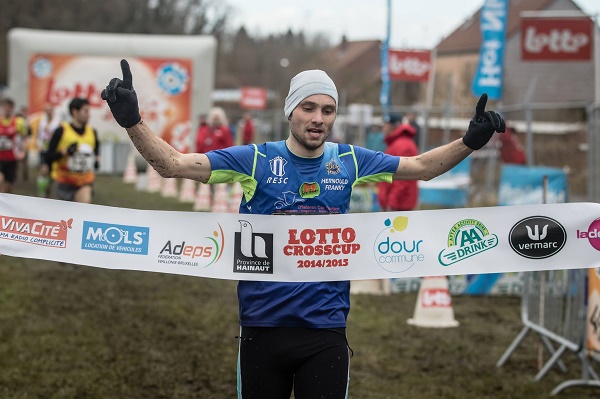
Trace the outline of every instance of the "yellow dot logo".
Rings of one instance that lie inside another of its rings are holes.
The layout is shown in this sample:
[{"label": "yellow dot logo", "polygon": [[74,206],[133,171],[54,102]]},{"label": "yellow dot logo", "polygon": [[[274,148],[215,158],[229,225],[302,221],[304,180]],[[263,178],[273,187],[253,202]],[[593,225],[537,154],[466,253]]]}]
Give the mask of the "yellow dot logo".
[{"label": "yellow dot logo", "polygon": [[406,229],[408,225],[408,217],[402,216],[398,216],[394,218],[393,222],[389,219],[385,220],[384,224],[389,227],[391,226],[390,230],[393,234],[394,231],[400,232],[406,230]]}]

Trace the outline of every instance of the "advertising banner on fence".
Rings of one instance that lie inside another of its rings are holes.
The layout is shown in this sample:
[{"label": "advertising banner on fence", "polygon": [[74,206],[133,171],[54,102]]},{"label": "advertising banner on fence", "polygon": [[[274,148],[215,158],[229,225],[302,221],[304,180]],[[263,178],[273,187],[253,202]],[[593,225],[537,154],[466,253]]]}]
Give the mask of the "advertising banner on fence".
[{"label": "advertising banner on fence", "polygon": [[502,96],[505,35],[507,20],[508,0],[486,0],[481,10],[480,17],[480,28],[482,37],[482,41],[479,58],[478,68],[472,84],[472,91],[477,97],[486,92],[489,98],[495,100],[499,100]]},{"label": "advertising banner on fence", "polygon": [[390,79],[396,81],[403,81],[426,82],[429,80],[429,76],[431,69],[431,51],[425,50],[421,51],[417,50],[389,50],[388,58]]},{"label": "advertising banner on fence", "polygon": [[242,87],[241,92],[240,107],[244,109],[251,110],[262,110],[266,108],[267,102],[267,92],[266,88],[262,87]]},{"label": "advertising banner on fence", "polygon": [[533,17],[523,16],[521,26],[521,58],[525,61],[590,61],[592,56],[593,28],[593,23],[590,17]]},{"label": "advertising banner on fence", "polygon": [[276,281],[333,281],[552,270],[600,267],[600,240],[596,223],[600,214],[600,203],[582,203],[396,212],[293,216],[136,210],[5,194],[0,194],[0,253],[4,255],[57,261],[104,268],[146,271],[235,280]]},{"label": "advertising banner on fence", "polygon": [[[592,350],[600,353],[600,268],[593,269],[589,269],[589,286],[588,295],[587,340],[587,346],[589,350]],[[596,234],[596,242],[600,243],[600,219],[597,219],[595,232]]]},{"label": "advertising banner on fence", "polygon": [[[46,104],[51,104],[68,121],[68,104],[75,97],[84,97],[90,101],[90,123],[99,133],[101,139],[116,138],[121,129],[114,120],[107,105],[100,97],[100,93],[107,84],[106,71],[118,71],[120,57],[68,55],[39,53],[32,55],[29,61],[29,101],[30,113],[42,112]],[[144,96],[139,96],[141,115],[144,121],[158,134],[180,151],[189,152],[189,146],[192,73],[192,63],[190,59],[128,57],[134,80],[134,87],[143,87]]]},{"label": "advertising banner on fence", "polygon": [[[565,171],[559,168],[545,167],[531,167],[527,166],[506,164],[502,166],[499,188],[498,199],[498,205],[513,205],[540,204],[544,203],[544,194],[546,203],[560,203],[567,202],[567,192],[568,194],[567,177]],[[548,177],[546,194],[544,193],[544,176]]]}]

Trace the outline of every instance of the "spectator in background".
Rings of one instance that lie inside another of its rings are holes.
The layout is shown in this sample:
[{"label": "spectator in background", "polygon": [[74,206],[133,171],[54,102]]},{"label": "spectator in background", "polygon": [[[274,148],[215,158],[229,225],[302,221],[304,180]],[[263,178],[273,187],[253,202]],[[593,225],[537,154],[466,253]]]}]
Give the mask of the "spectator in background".
[{"label": "spectator in background", "polygon": [[207,126],[207,116],[204,114],[200,114],[198,118],[198,123],[199,121],[198,128],[199,129]]},{"label": "spectator in background", "polygon": [[405,122],[409,124],[415,129],[415,133],[414,140],[418,149],[420,148],[421,142],[421,127],[416,120],[417,116],[418,115],[414,112],[410,112],[406,114],[406,120]]},{"label": "spectator in background", "polygon": [[55,130],[49,144],[47,154],[47,160],[52,163],[52,177],[56,183],[56,195],[61,200],[87,203],[91,203],[93,191],[92,186],[95,179],[95,173],[99,165],[99,143],[96,130],[89,125],[89,101],[84,98],[74,98],[69,104],[69,110],[71,117],[71,123],[64,122]]},{"label": "spectator in background", "polygon": [[43,111],[33,119],[30,125],[32,145],[29,148],[39,151],[39,162],[37,178],[37,182],[38,196],[49,198],[51,193],[50,164],[47,159],[47,152],[50,141],[55,130],[60,127],[61,122],[60,118],[54,111],[52,104],[46,104]]},{"label": "spectator in background", "polygon": [[499,135],[498,139],[500,143],[500,155],[503,162],[509,164],[520,164],[522,165],[527,164],[527,158],[526,153],[521,143],[514,133],[514,131],[507,126],[505,134]]},{"label": "spectator in background", "polygon": [[255,129],[254,125],[253,120],[249,112],[244,112],[241,122],[242,126],[242,144],[246,145],[254,142],[254,138]]},{"label": "spectator in background", "polygon": [[[414,138],[416,134],[415,128],[405,121],[403,124],[401,115],[394,113],[390,113],[384,117],[383,131],[384,133],[384,139],[387,145],[386,154],[403,157],[412,157],[418,155],[418,150]],[[418,186],[416,180],[396,180],[391,183],[383,182],[378,184],[378,199],[382,211],[406,211],[415,209],[418,203]]]},{"label": "spectator in background", "polygon": [[26,122],[22,117],[14,114],[15,104],[13,100],[9,98],[4,98],[0,103],[2,109],[2,113],[0,117],[0,192],[12,192],[16,179],[18,162],[24,159],[26,154],[28,130]]},{"label": "spectator in background", "polygon": [[29,111],[28,106],[22,105],[16,113],[16,116],[21,118],[25,121],[25,125],[27,130],[28,143],[25,149],[24,153],[24,157],[18,161],[18,172],[20,172],[24,181],[27,181],[29,176],[28,172],[29,172],[28,164],[29,154],[29,148],[31,145],[31,134],[30,125],[28,117]]},{"label": "spectator in background", "polygon": [[219,107],[210,109],[208,116],[209,124],[199,127],[196,137],[196,152],[204,153],[208,151],[221,149],[229,147],[233,145],[233,139],[230,128],[228,126],[228,121],[224,110]]}]

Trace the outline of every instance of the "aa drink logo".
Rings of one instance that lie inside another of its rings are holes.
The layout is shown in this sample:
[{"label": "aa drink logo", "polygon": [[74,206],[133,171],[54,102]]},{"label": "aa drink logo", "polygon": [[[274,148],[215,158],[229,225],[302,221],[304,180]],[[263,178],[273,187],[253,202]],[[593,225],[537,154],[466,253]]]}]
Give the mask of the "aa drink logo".
[{"label": "aa drink logo", "polygon": [[149,228],[145,227],[103,223],[84,221],[81,249],[87,250],[144,255],[148,255]]},{"label": "aa drink logo", "polygon": [[240,226],[240,232],[235,232],[234,249],[234,273],[246,273],[273,274],[273,234],[265,233],[255,233],[251,224],[247,221],[243,220],[239,220]]},{"label": "aa drink logo", "polygon": [[592,247],[599,251],[600,251],[600,217],[591,223],[587,231],[583,231],[577,230],[577,238],[580,239],[588,239],[588,240]]},{"label": "aa drink logo", "polygon": [[495,247],[498,245],[498,237],[494,234],[490,234],[486,226],[479,221],[474,219],[465,219],[456,223],[449,231],[447,243],[448,247],[440,252],[438,256],[439,263],[444,266],[448,266],[486,251]]},{"label": "aa drink logo", "polygon": [[4,216],[0,216],[0,239],[12,240],[26,243],[50,247],[66,248],[67,231],[72,228],[72,223],[73,219],[63,220],[59,222],[42,220],[21,218]]},{"label": "aa drink logo", "polygon": [[373,249],[375,258],[377,262],[383,269],[393,273],[401,273],[406,271],[416,264],[425,261],[425,255],[421,253],[422,239],[407,238],[403,232],[408,228],[408,218],[403,216],[397,216],[393,220],[387,219],[383,222],[385,226],[381,232],[376,236]]},{"label": "aa drink logo", "polygon": [[544,216],[534,216],[523,219],[513,226],[509,234],[509,241],[512,248],[515,252],[524,257],[534,259],[543,259],[554,255],[560,251],[564,246],[567,239],[567,235],[563,226],[555,220]]},{"label": "aa drink logo", "polygon": [[164,264],[186,266],[191,266],[195,267],[200,266],[208,267],[218,261],[222,257],[224,246],[224,236],[222,228],[218,223],[218,230],[214,230],[211,236],[204,237],[200,242],[179,241],[169,240],[163,246],[158,256],[158,264]]}]

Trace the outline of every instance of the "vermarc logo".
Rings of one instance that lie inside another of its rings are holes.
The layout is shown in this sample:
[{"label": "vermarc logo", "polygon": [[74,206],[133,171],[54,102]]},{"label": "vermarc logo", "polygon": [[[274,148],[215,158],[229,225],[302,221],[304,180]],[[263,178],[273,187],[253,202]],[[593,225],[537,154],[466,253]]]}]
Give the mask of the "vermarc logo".
[{"label": "vermarc logo", "polygon": [[567,235],[563,226],[555,220],[551,218],[543,216],[534,216],[523,219],[513,226],[509,234],[509,241],[512,248],[515,252],[524,257],[534,259],[543,259],[554,255],[560,251],[564,246],[567,239]]}]

